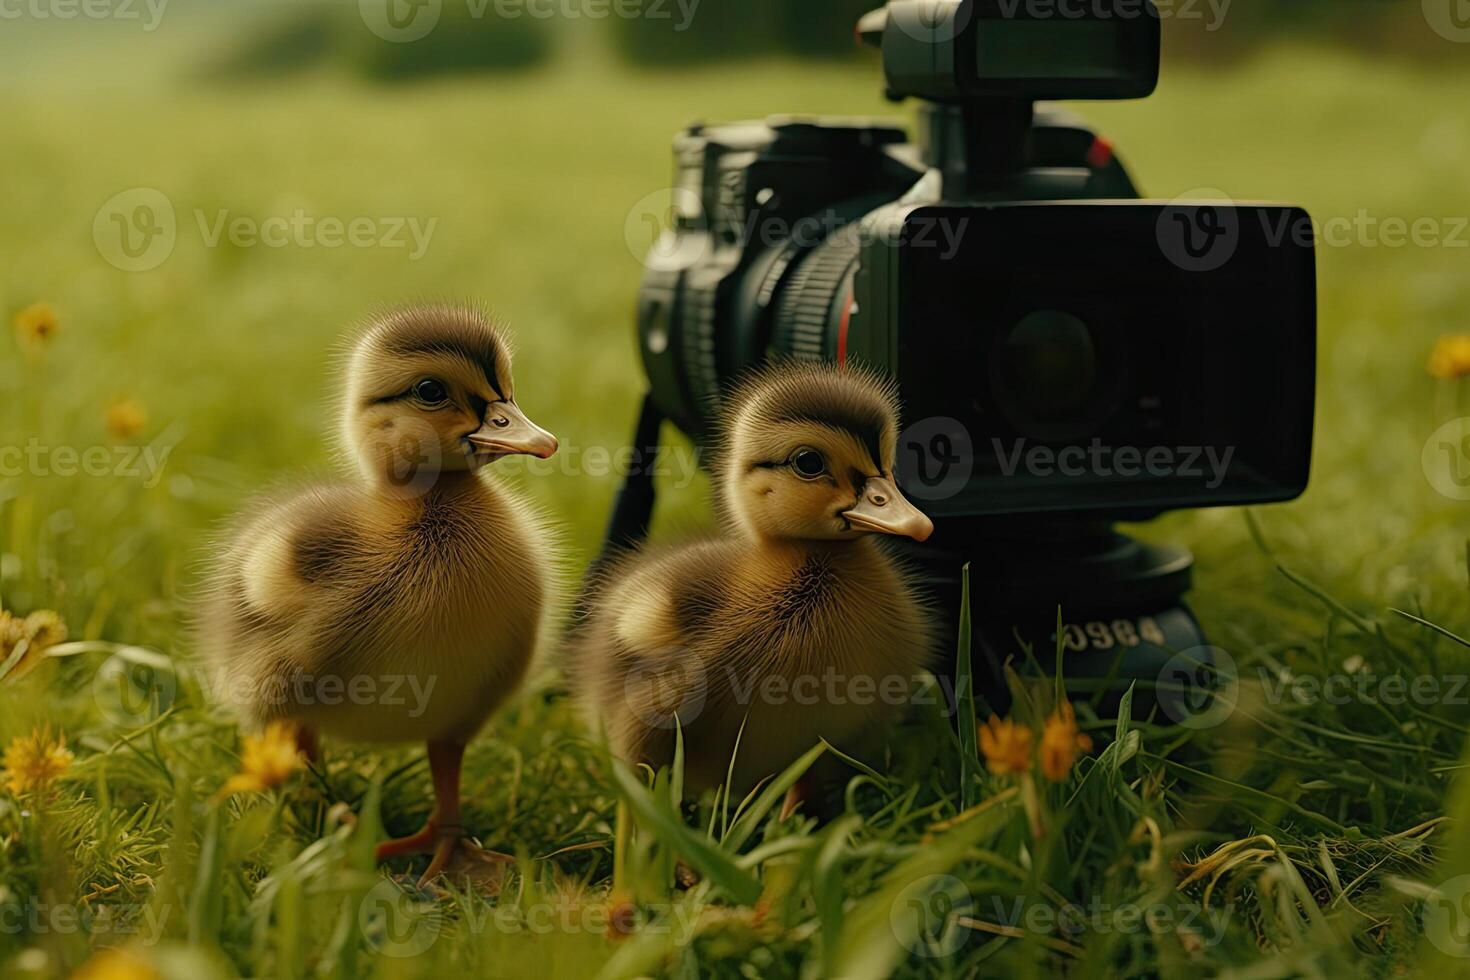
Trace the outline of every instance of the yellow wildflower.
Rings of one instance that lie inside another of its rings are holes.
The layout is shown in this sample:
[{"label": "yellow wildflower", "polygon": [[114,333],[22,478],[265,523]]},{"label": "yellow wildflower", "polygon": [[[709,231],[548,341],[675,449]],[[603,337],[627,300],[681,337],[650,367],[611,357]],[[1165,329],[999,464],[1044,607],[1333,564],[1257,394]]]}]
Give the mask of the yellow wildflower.
[{"label": "yellow wildflower", "polygon": [[14,681],[39,664],[48,648],[64,641],[67,635],[66,626],[58,614],[50,610],[39,610],[22,619],[0,609],[0,665],[5,664],[22,640],[29,644],[20,661],[10,668],[0,679]]},{"label": "yellow wildflower", "polygon": [[123,440],[134,438],[144,429],[147,421],[146,408],[134,398],[127,398],[111,404],[106,410],[104,416],[107,431],[115,438]]},{"label": "yellow wildflower", "polygon": [[224,797],[242,792],[261,792],[280,785],[294,772],[301,767],[302,762],[293,727],[288,722],[271,722],[260,735],[246,735],[242,754],[241,771],[227,780],[218,795]]},{"label": "yellow wildflower", "polygon": [[68,770],[74,759],[73,753],[67,749],[64,736],[53,738],[48,727],[34,729],[31,735],[15,737],[7,747],[3,756],[3,764],[9,790],[16,795],[43,789]]},{"label": "yellow wildflower", "polygon": [[990,771],[998,775],[1027,773],[1031,767],[1032,731],[1010,719],[1002,719],[994,715],[978,727],[979,744]]},{"label": "yellow wildflower", "polygon": [[1436,342],[1427,364],[1427,372],[1435,378],[1449,380],[1457,379],[1470,374],[1470,335],[1444,335]]},{"label": "yellow wildflower", "polygon": [[1066,778],[1080,753],[1092,750],[1092,741],[1090,737],[1079,732],[1071,704],[1064,701],[1045,721],[1041,740],[1040,753],[1042,771],[1046,778],[1054,782],[1060,782]]},{"label": "yellow wildflower", "polygon": [[59,614],[51,610],[39,610],[29,614],[23,622],[28,637],[33,646],[44,648],[56,645],[64,641],[67,636],[67,629]]},{"label": "yellow wildflower", "polygon": [[0,660],[4,659],[20,641],[27,638],[24,618],[15,617],[4,610],[0,610]]},{"label": "yellow wildflower", "polygon": [[161,980],[161,974],[155,969],[137,952],[119,949],[103,949],[90,958],[72,975],[72,980]]},{"label": "yellow wildflower", "polygon": [[59,322],[55,309],[48,302],[37,302],[20,310],[14,315],[13,324],[17,335],[22,342],[34,346],[44,345],[59,329]]}]

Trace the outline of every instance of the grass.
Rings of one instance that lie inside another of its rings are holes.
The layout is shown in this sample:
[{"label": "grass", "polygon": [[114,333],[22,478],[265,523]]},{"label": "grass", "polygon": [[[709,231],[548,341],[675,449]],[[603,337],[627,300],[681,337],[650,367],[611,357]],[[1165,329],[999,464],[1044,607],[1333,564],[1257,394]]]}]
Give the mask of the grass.
[{"label": "grass", "polygon": [[[111,60],[109,73],[7,76],[0,311],[51,301],[62,329],[41,354],[14,349],[0,364],[0,446],[112,447],[103,411],[122,397],[147,406],[140,441],[169,454],[160,479],[23,474],[0,479],[0,601],[7,610],[58,609],[83,648],[0,687],[0,741],[47,723],[66,734],[78,760],[48,796],[0,795],[0,975],[64,977],[98,947],[132,943],[166,977],[259,976],[886,976],[1384,976],[1445,967],[1438,886],[1470,871],[1464,835],[1440,819],[1470,813],[1470,780],[1457,781],[1470,714],[1450,696],[1413,704],[1299,702],[1273,694],[1283,677],[1457,677],[1467,672],[1464,506],[1431,490],[1419,461],[1428,434],[1463,410],[1462,392],[1427,379],[1422,364],[1436,335],[1462,329],[1470,295],[1463,249],[1348,246],[1322,249],[1320,397],[1312,489],[1291,506],[1176,514],[1139,532],[1190,545],[1200,558],[1194,609],[1241,669],[1240,704],[1224,725],[1185,731],[1150,717],[1081,717],[1097,748],[1071,781],[1034,794],[967,762],[946,718],[918,710],[878,771],[856,777],[838,820],[777,822],[769,799],[678,808],[675,773],[653,785],[614,770],[576,723],[554,676],[545,676],[470,749],[467,824],[520,863],[492,887],[433,900],[401,893],[369,860],[374,835],[414,830],[429,806],[422,752],[329,745],[325,765],[268,794],[211,800],[239,763],[239,731],[200,694],[181,615],[211,526],[282,475],[330,466],[329,352],[343,328],[380,303],[439,296],[481,298],[517,328],[521,400],[572,448],[618,446],[630,429],[640,384],[629,324],[640,268],[624,237],[634,204],[667,184],[669,136],[684,122],[786,112],[884,113],[872,76],[858,67],[760,64],[669,75],[572,66],[520,78],[372,89],[328,75],[247,87],[166,86]],[[1149,193],[1167,197],[1199,187],[1303,202],[1318,218],[1469,216],[1462,69],[1373,64],[1323,52],[1277,50],[1227,74],[1175,67],[1154,100],[1086,109],[1116,141]],[[314,216],[411,215],[438,221],[422,260],[393,249],[206,246],[193,214],[265,217],[301,208]],[[158,269],[128,274],[102,261],[90,238],[95,212],[112,194],[141,185],[164,192],[180,217],[178,244]],[[567,528],[573,570],[592,553],[615,483],[612,476],[562,471],[522,479]],[[161,652],[174,687],[161,713],[117,705],[104,664],[157,663],[117,643]],[[668,492],[657,531],[669,537],[706,520],[702,477]],[[612,838],[619,799],[639,828],[614,895]],[[676,853],[704,873],[693,890],[669,886]]]}]

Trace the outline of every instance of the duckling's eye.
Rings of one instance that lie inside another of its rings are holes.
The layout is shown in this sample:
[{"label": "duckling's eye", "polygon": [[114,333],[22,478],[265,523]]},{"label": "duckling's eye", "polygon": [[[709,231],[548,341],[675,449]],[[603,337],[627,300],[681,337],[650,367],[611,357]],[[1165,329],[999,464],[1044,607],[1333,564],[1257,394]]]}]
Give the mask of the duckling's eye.
[{"label": "duckling's eye", "polygon": [[823,456],[819,451],[807,448],[799,449],[792,455],[790,463],[794,471],[804,479],[812,479],[822,476],[826,471],[826,462]]},{"label": "duckling's eye", "polygon": [[430,405],[438,404],[447,400],[448,394],[446,388],[440,381],[433,379],[425,379],[418,382],[414,387],[413,391],[416,398],[423,403]]}]

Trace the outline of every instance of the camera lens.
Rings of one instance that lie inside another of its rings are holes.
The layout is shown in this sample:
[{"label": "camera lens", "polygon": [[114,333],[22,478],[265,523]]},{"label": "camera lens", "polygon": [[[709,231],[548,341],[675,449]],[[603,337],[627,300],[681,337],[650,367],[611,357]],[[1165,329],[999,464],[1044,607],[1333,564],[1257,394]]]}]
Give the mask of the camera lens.
[{"label": "camera lens", "polygon": [[1086,425],[1096,400],[1099,372],[1098,352],[1091,329],[1080,318],[1066,312],[1047,310],[1028,313],[1001,336],[994,353],[991,372],[997,401],[1003,413],[1021,428],[1049,438],[1067,435],[1078,425]]}]

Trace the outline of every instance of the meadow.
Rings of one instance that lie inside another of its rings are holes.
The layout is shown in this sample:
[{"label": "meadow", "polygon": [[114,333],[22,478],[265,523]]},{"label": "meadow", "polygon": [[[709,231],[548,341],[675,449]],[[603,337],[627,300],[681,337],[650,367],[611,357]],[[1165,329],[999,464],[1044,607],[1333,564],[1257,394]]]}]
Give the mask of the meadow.
[{"label": "meadow", "polygon": [[[330,73],[229,84],[190,78],[183,58],[57,54],[44,69],[5,72],[0,308],[7,320],[40,302],[54,310],[54,334],[0,339],[0,447],[34,447],[0,475],[0,607],[18,615],[54,609],[69,641],[0,683],[0,746],[43,726],[64,735],[75,760],[42,791],[0,791],[0,975],[157,977],[678,976],[1386,976],[1463,970],[1470,849],[1458,821],[1470,813],[1470,780],[1462,780],[1470,658],[1465,504],[1434,490],[1422,459],[1430,433],[1467,410],[1463,382],[1431,378],[1424,365],[1438,336],[1470,330],[1470,193],[1463,69],[1275,47],[1229,70],[1174,64],[1150,101],[1085,107],[1155,198],[1200,191],[1303,203],[1323,225],[1318,413],[1311,488],[1291,505],[1179,513],[1135,530],[1192,547],[1199,561],[1192,603],[1210,636],[1242,669],[1237,704],[1219,725],[1180,729],[1157,717],[1077,712],[1095,747],[1068,781],[1028,791],[969,762],[948,718],[918,710],[879,768],[856,777],[837,821],[777,820],[772,795],[680,811],[667,775],[651,788],[617,774],[579,726],[551,669],[470,748],[466,821],[486,845],[520,857],[504,875],[439,894],[414,893],[371,865],[374,838],[416,830],[430,804],[422,750],[328,745],[322,764],[262,793],[217,794],[241,765],[241,732],[203,695],[185,620],[212,529],[253,494],[291,474],[332,471],[334,348],[344,331],[378,305],[438,297],[480,300],[515,329],[519,400],[571,450],[550,472],[513,473],[567,529],[566,575],[571,582],[595,550],[617,479],[588,462],[587,449],[623,444],[642,388],[630,321],[648,234],[640,211],[668,185],[670,136],[688,122],[792,112],[886,115],[872,65],[764,62],[673,72],[636,71],[587,54],[527,74],[375,87]],[[299,213],[310,219],[417,219],[425,248],[290,241],[278,247],[212,229]],[[93,239],[100,208],[142,187],[173,209],[177,231],[167,258],[141,272]],[[705,479],[668,479],[655,533],[672,539],[708,522]],[[640,842],[622,855],[624,893],[611,895],[613,816],[619,798],[634,811]],[[1433,219],[1433,243],[1392,245],[1385,221]],[[1384,697],[1388,679],[1431,681],[1425,697]],[[671,885],[675,855],[702,874],[692,889]],[[1297,681],[1345,677],[1345,699]],[[118,683],[144,677],[148,704]]]}]

